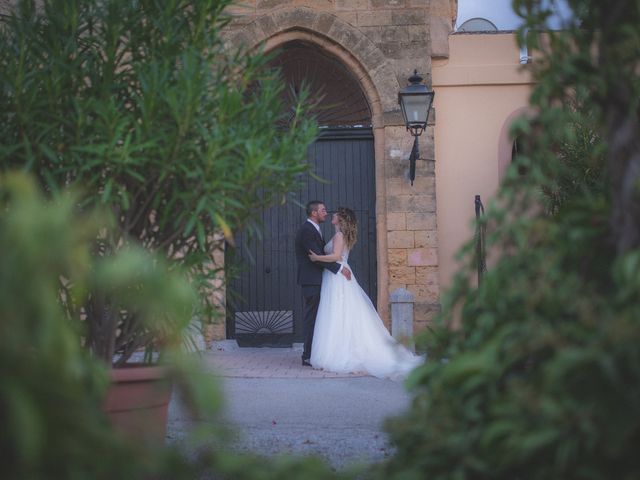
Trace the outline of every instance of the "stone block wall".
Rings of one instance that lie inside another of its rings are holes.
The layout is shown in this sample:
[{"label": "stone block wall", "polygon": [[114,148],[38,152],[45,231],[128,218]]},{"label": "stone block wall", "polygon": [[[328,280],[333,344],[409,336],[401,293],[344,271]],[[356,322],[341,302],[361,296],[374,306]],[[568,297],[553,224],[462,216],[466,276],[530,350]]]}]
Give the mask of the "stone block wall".
[{"label": "stone block wall", "polygon": [[419,137],[420,157],[416,165],[416,178],[412,187],[407,178],[408,165],[407,152],[411,150],[413,139],[403,126],[387,127],[385,159],[388,167],[386,171],[386,219],[389,285],[389,291],[392,292],[398,288],[405,288],[413,294],[415,303],[414,314],[414,331],[418,332],[427,326],[439,309],[438,253],[435,184],[435,163],[433,147],[433,124]]},{"label": "stone block wall", "polygon": [[[349,44],[348,36],[353,36],[350,29],[344,28],[344,24],[354,27],[375,45],[383,55],[386,66],[390,67],[400,85],[405,85],[408,77],[415,69],[427,75],[426,81],[430,81],[431,66],[429,20],[429,10],[441,2],[425,0],[239,0],[226,10],[234,17],[229,27],[229,32],[245,30],[247,44],[251,44],[261,33],[267,36],[278,31],[278,26],[293,24],[320,32],[344,44]],[[380,92],[382,96],[391,95],[391,103],[396,101],[397,92]],[[331,16],[343,21],[339,23],[332,22]],[[261,31],[256,36],[252,35],[256,29]],[[353,45],[357,48],[366,46],[361,41],[361,45]],[[256,19],[260,19],[256,23],[247,29]]]}]

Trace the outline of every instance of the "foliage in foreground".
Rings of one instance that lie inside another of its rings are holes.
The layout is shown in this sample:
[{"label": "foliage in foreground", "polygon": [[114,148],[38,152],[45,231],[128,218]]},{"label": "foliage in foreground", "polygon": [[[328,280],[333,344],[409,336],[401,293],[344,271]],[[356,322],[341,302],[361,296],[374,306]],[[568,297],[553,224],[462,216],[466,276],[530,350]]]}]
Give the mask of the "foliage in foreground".
[{"label": "foliage in foreground", "polygon": [[[1,177],[0,192],[0,422],[3,426],[0,436],[0,447],[3,453],[2,478],[90,478],[107,478],[110,462],[123,461],[123,475],[127,475],[132,455],[109,429],[100,407],[107,381],[106,371],[82,349],[75,326],[66,321],[58,302],[59,274],[78,282],[87,282],[91,269],[89,242],[96,232],[97,218],[87,218],[84,222],[72,221],[73,204],[69,199],[50,206],[39,197],[34,183],[23,176],[13,175]],[[97,451],[103,451],[104,461],[95,462]]]},{"label": "foliage in foreground", "polygon": [[[315,124],[298,104],[296,112],[283,112],[279,79],[265,69],[265,56],[224,50],[219,32],[227,22],[222,12],[228,1],[47,0],[43,2],[19,1],[17,14],[1,18],[0,43],[0,437],[3,459],[0,476],[9,479],[138,479],[142,478],[325,479],[339,477],[318,459],[266,459],[223,451],[225,436],[218,425],[219,390],[195,358],[180,354],[178,335],[185,330],[194,312],[194,283],[206,304],[211,280],[219,278],[210,254],[238,229],[252,222],[260,211],[289,191],[305,165],[307,145],[315,138]],[[164,447],[125,440],[113,432],[101,409],[107,384],[106,366],[118,351],[122,362],[140,346],[163,339],[164,360],[182,401],[203,427],[177,445]],[[29,178],[11,173],[16,169],[32,173]],[[130,327],[136,331],[132,337],[122,336]],[[290,129],[280,129],[285,115]],[[80,347],[88,344],[95,356]]]},{"label": "foliage in foreground", "polygon": [[[431,361],[414,372],[410,380],[416,396],[410,412],[388,424],[398,452],[381,472],[384,477],[408,479],[631,479],[640,477],[640,459],[636,452],[640,437],[640,238],[636,236],[640,222],[636,209],[640,198],[639,174],[640,151],[638,59],[640,55],[640,2],[569,1],[576,15],[566,31],[551,33],[548,44],[534,43],[544,56],[537,68],[538,84],[531,99],[539,112],[533,120],[520,122],[513,133],[526,140],[525,152],[512,167],[498,197],[486,217],[489,248],[497,259],[478,288],[470,280],[474,268],[471,245],[465,250],[469,266],[460,273],[444,305],[441,325],[428,340]],[[514,2],[527,19],[529,28],[539,27],[547,15],[543,1],[523,0]],[[447,328],[456,317],[462,319],[459,331]],[[526,167],[527,178],[517,175],[518,165]]]},{"label": "foliage in foreground", "polygon": [[201,426],[173,447],[127,440],[112,430],[102,409],[108,379],[105,365],[81,347],[81,333],[78,325],[66,319],[59,302],[59,275],[75,283],[78,291],[88,291],[87,285],[97,282],[128,297],[143,311],[174,311],[173,318],[189,320],[194,293],[180,271],[167,271],[165,263],[139,248],[103,259],[97,259],[90,254],[92,241],[105,218],[94,213],[78,216],[76,207],[77,197],[69,195],[45,200],[30,177],[13,173],[0,176],[0,421],[1,477],[8,480],[53,479],[138,479],[143,478],[192,479],[196,478],[271,479],[286,478],[312,480],[340,478],[318,459],[275,458],[267,459],[224,451],[226,434],[220,427],[219,409],[220,403],[219,390],[212,377],[195,359],[181,354],[179,344],[174,344],[166,364],[182,404]]}]

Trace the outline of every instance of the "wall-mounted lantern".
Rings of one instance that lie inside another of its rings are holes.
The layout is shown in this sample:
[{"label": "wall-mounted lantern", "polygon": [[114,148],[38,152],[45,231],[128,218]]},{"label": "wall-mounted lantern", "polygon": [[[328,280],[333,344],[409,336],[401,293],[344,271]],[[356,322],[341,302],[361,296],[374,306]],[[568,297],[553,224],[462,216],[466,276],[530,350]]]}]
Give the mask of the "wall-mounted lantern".
[{"label": "wall-mounted lantern", "polygon": [[414,143],[410,157],[410,178],[412,186],[415,178],[415,162],[419,155],[419,151],[418,138],[426,128],[430,111],[434,98],[435,92],[428,89],[426,85],[422,82],[423,78],[414,69],[414,74],[408,79],[410,84],[399,91],[398,98],[406,128],[414,137]]}]

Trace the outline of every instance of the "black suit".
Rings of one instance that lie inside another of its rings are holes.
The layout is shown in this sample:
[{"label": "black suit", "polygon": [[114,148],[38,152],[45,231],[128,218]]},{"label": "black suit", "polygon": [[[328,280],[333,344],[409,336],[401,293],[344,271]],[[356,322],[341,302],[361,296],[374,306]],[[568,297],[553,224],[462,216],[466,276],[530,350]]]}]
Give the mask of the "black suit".
[{"label": "black suit", "polygon": [[302,286],[302,292],[305,300],[304,305],[303,331],[304,339],[304,351],[302,357],[305,361],[310,358],[316,317],[319,303],[323,269],[325,268],[337,274],[341,267],[340,263],[312,262],[308,256],[310,251],[323,256],[325,243],[317,230],[309,221],[305,221],[298,230],[295,241],[295,249],[297,264],[297,283]]}]

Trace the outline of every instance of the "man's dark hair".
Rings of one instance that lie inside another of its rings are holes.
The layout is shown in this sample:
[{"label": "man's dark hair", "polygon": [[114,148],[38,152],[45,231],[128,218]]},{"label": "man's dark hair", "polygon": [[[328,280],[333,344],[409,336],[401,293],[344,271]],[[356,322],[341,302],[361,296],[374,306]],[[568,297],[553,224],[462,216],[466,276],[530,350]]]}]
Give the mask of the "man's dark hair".
[{"label": "man's dark hair", "polygon": [[306,213],[307,217],[310,217],[312,212],[317,210],[318,209],[320,205],[324,205],[324,202],[317,200],[311,200],[313,201],[309,201],[306,205]]}]

